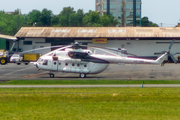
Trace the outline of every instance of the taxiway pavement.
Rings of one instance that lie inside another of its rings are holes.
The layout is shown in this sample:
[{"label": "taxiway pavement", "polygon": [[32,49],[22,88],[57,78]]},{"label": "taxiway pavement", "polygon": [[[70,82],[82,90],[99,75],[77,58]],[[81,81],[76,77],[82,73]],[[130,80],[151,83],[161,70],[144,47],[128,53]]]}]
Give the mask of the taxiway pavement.
[{"label": "taxiway pavement", "polygon": [[165,88],[163,87],[168,88],[176,88],[178,87],[179,89],[180,85],[180,84],[132,84],[134,85],[130,84],[125,84],[121,85],[0,85],[0,88],[110,88],[108,87],[113,88],[129,88],[127,87],[132,88]]},{"label": "taxiway pavement", "polygon": [[87,78],[79,78],[79,74],[74,73],[70,73],[54,72],[55,76],[54,78],[50,78],[48,73],[50,72],[46,71],[37,71],[37,68],[32,64],[27,65],[21,64],[23,65],[18,65],[11,63],[10,64],[4,65],[0,65],[0,80],[81,80],[85,79],[90,80],[136,80],[180,80],[180,73],[179,75],[180,68],[180,64],[164,64],[166,65],[162,67],[159,65],[116,65],[118,64],[111,65],[103,72],[99,74],[95,74],[87,75]]}]

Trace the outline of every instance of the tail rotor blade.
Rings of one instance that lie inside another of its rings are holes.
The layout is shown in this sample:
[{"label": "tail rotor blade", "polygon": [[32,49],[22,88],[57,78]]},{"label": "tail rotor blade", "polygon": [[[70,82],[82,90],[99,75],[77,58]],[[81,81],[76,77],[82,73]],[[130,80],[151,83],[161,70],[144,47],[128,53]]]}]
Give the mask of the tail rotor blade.
[{"label": "tail rotor blade", "polygon": [[177,63],[176,59],[175,59],[173,54],[170,54],[171,57],[175,64],[176,63]]},{"label": "tail rotor blade", "polygon": [[174,40],[173,40],[170,45],[169,48],[170,51],[171,49],[171,48],[174,42]]}]

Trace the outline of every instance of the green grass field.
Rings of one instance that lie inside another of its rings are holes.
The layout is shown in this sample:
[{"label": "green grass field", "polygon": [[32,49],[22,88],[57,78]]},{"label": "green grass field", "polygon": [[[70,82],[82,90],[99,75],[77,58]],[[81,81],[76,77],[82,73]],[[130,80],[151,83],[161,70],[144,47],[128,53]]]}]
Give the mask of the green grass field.
[{"label": "green grass field", "polygon": [[122,119],[127,120],[139,120],[143,119],[154,120],[176,120],[180,119],[180,88],[68,88],[18,88],[0,88],[0,120],[56,120],[62,120],[60,119],[69,120],[118,120]]}]

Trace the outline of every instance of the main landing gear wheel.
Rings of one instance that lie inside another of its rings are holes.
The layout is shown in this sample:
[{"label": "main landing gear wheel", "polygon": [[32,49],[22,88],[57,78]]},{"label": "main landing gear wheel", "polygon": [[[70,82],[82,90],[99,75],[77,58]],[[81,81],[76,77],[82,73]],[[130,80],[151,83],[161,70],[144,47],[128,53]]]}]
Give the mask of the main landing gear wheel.
[{"label": "main landing gear wheel", "polygon": [[3,65],[5,65],[7,63],[6,58],[1,58],[0,60],[0,64]]},{"label": "main landing gear wheel", "polygon": [[86,78],[86,74],[82,73],[78,76],[81,78]]},{"label": "main landing gear wheel", "polygon": [[48,74],[50,75],[50,78],[54,78],[54,74],[52,73]]}]

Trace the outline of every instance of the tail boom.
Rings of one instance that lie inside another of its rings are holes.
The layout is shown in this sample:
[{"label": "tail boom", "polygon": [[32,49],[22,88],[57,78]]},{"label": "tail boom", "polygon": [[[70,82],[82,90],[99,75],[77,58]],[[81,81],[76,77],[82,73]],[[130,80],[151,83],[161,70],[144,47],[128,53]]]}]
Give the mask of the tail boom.
[{"label": "tail boom", "polygon": [[[155,60],[141,59],[130,58],[126,58],[123,62],[123,63],[128,64],[162,64],[167,57],[168,56],[168,52],[165,53],[159,57]],[[121,63],[120,61],[119,63]]]},{"label": "tail boom", "polygon": [[166,53],[157,58],[155,62],[157,63],[155,64],[160,64],[164,62],[164,61],[167,57],[169,53],[170,52],[166,52]]}]

